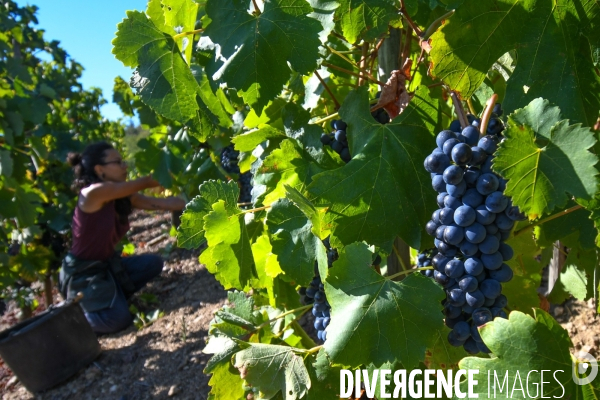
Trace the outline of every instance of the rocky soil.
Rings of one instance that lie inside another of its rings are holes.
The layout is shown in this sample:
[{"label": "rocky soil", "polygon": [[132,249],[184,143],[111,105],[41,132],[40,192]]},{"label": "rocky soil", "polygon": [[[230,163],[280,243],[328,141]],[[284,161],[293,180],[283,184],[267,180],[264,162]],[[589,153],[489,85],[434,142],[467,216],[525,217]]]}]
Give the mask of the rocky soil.
[{"label": "rocky soil", "polygon": [[[151,252],[161,254],[165,262],[162,274],[133,297],[132,302],[139,310],[151,311],[159,307],[165,315],[152,324],[139,330],[133,325],[120,333],[98,337],[103,351],[93,363],[62,384],[43,393],[34,395],[26,390],[0,359],[0,394],[4,400],[27,399],[60,400],[65,399],[102,399],[127,400],[150,399],[207,399],[210,388],[208,384],[209,377],[201,373],[209,357],[202,353],[207,337],[208,326],[214,312],[226,302],[226,292],[198,260],[201,249],[191,251],[175,247],[175,239],[168,235],[170,227],[170,213],[152,213],[139,211],[131,215],[131,229],[127,236],[136,246],[135,254]],[[585,351],[600,359],[600,330],[593,300],[586,302],[570,300],[562,305],[551,305],[550,311],[569,332],[574,345],[573,352]],[[0,320],[0,331],[15,323],[17,310],[14,304],[9,304],[9,309]],[[310,320],[301,320],[302,325],[311,333]],[[155,296],[159,303],[148,305],[149,294]],[[55,292],[55,303],[60,301],[60,295]]]}]

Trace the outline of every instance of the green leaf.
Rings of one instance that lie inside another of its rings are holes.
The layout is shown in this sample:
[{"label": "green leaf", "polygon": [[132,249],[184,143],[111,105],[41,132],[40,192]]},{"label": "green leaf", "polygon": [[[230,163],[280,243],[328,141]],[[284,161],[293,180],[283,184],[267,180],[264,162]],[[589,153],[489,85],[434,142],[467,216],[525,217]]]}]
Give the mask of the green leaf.
[{"label": "green leaf", "polygon": [[365,244],[351,244],[343,249],[325,281],[325,291],[332,310],[331,322],[327,329],[327,340],[324,345],[326,351],[333,362],[345,365],[355,366],[372,363],[379,365],[397,360],[407,369],[412,369],[425,359],[426,348],[433,346],[436,340],[436,332],[442,328],[441,300],[445,297],[443,290],[431,280],[419,274],[412,274],[400,282],[395,282],[383,277],[370,268],[372,254]]},{"label": "green leaf", "polygon": [[131,86],[137,89],[141,100],[161,115],[181,123],[186,123],[197,116],[199,108],[196,98],[198,86],[190,69],[180,53],[177,45],[173,39],[155,26],[144,13],[135,11],[128,11],[126,19],[118,25],[117,35],[113,42],[113,54],[127,67],[137,67],[131,82]]},{"label": "green leaf", "polygon": [[[560,240],[568,247],[590,249],[596,247],[595,240],[598,232],[590,218],[592,213],[585,209],[580,209],[564,215],[542,224],[536,228],[536,237],[538,244],[542,247],[552,247],[554,242]],[[574,201],[569,201],[566,207],[567,209],[577,205]]]},{"label": "green leaf", "polygon": [[316,175],[308,189],[311,201],[318,207],[329,207],[323,223],[332,227],[332,235],[343,244],[362,241],[379,246],[399,236],[413,248],[429,245],[432,239],[425,233],[424,226],[435,206],[435,192],[431,187],[431,177],[423,167],[423,161],[434,144],[432,133],[436,124],[438,102],[430,98],[426,87],[419,88],[407,109],[389,124],[382,125],[375,121],[370,114],[366,88],[362,87],[347,96],[339,114],[347,124],[349,147],[353,159],[343,167]]},{"label": "green leaf", "polygon": [[507,297],[509,310],[517,310],[526,313],[531,313],[532,309],[540,306],[540,300],[537,289],[541,286],[542,272],[543,265],[538,261],[541,251],[534,240],[532,234],[524,234],[510,238],[506,243],[512,247],[514,252],[513,258],[505,262],[512,268],[514,273],[513,280],[502,284],[502,292]]},{"label": "green leaf", "polygon": [[[215,275],[216,279],[227,289],[231,288],[244,289],[252,278],[257,278],[254,260],[247,230],[244,221],[244,215],[241,209],[227,209],[225,201],[221,200],[211,206],[213,211],[204,216],[204,226],[208,247],[200,256],[200,262],[206,265],[207,270]],[[240,193],[235,185],[236,197]]]},{"label": "green leaf", "polygon": [[322,29],[319,35],[320,41],[325,44],[330,33],[335,28],[334,17],[334,11],[339,7],[339,2],[334,0],[307,0],[310,5],[313,9],[312,13],[308,14],[309,17],[316,19],[321,23]]},{"label": "green leaf", "polygon": [[10,152],[11,151],[0,149],[0,175],[4,176],[9,177],[12,175],[13,167],[13,161]]},{"label": "green leaf", "polygon": [[[494,385],[494,372],[501,385],[505,376],[508,375],[508,386],[504,384],[504,390],[501,394],[496,383],[496,396],[491,388],[490,397],[521,399],[528,398],[527,391],[536,397],[577,398],[579,387],[574,384],[571,375],[571,357],[569,349],[572,345],[566,331],[544,311],[537,309],[534,318],[517,311],[510,312],[509,320],[498,318],[478,329],[484,341],[494,356],[490,358],[467,357],[460,362],[460,369],[475,369],[480,371],[473,378],[479,382],[474,388],[474,393],[478,393],[480,398],[488,398],[488,383],[490,388]],[[543,394],[536,395],[536,384],[539,391],[543,379]],[[467,380],[459,385],[464,393],[467,389]],[[542,379],[540,370],[550,370]],[[529,374],[533,369],[539,372]]]},{"label": "green leaf", "polygon": [[[183,161],[184,153],[181,148],[169,141],[166,146],[159,148],[155,146],[147,139],[143,139],[138,142],[138,146],[144,151],[140,151],[135,154],[136,166],[143,173],[153,173],[153,177],[163,186],[167,188],[172,187],[174,182],[173,175],[183,172]],[[148,168],[153,166],[153,170]]]},{"label": "green leaf", "polygon": [[553,303],[560,304],[572,296],[579,300],[587,300],[594,296],[594,272],[597,262],[596,248],[589,250],[571,249],[568,255],[564,266],[548,299]]},{"label": "green leaf", "polygon": [[245,399],[243,386],[243,382],[239,375],[232,373],[229,367],[229,363],[223,363],[216,366],[212,372],[212,375],[209,384],[211,387],[210,395],[209,399],[218,400],[240,400]]},{"label": "green leaf", "polygon": [[204,354],[214,354],[207,363],[203,372],[206,374],[213,372],[218,365],[222,362],[229,362],[233,354],[242,349],[237,342],[226,336],[217,335],[215,336],[210,336],[209,340],[205,347],[201,350]]},{"label": "green leaf", "polygon": [[574,196],[585,199],[591,199],[596,192],[598,184],[597,171],[594,166],[599,158],[587,150],[597,142],[590,130],[579,125],[569,125],[567,120],[560,121],[553,126],[550,133],[550,141],[543,147],[537,146],[535,133],[530,126],[519,123],[510,115],[508,126],[504,133],[506,139],[501,143],[496,153],[493,169],[508,180],[505,194],[512,197],[512,201],[531,219],[536,219],[558,207],[564,206],[568,199],[566,192]]},{"label": "green leaf", "polygon": [[514,121],[521,125],[526,125],[532,128],[535,133],[535,138],[537,143],[544,144],[551,140],[551,133],[553,126],[561,120],[561,116],[560,107],[552,106],[548,100],[540,98],[536,98],[525,107],[517,110],[511,115]]},{"label": "green leaf", "polygon": [[286,197],[296,205],[304,214],[310,221],[312,225],[312,230],[313,234],[322,238],[321,231],[321,217],[320,213],[316,210],[313,204],[305,197],[299,192],[295,189],[286,185],[285,187],[286,193]]},{"label": "green leaf", "polygon": [[340,5],[336,11],[336,18],[340,23],[344,37],[351,43],[355,43],[360,38],[367,40],[374,40],[388,30],[388,25],[393,16],[398,15],[398,8],[394,1],[386,0],[340,0]]},{"label": "green leaf", "polygon": [[434,369],[450,370],[451,369],[455,371],[458,370],[458,365],[460,360],[468,355],[462,346],[458,347],[451,346],[448,342],[448,335],[452,329],[445,326],[435,332],[435,341],[434,345],[428,348],[427,353],[426,362],[427,368]]},{"label": "green leaf", "polygon": [[273,253],[277,255],[277,259],[287,278],[306,287],[314,276],[314,267],[319,249],[324,247],[321,240],[313,234],[311,221],[288,199],[280,199],[273,204],[267,215],[267,224],[271,237],[271,241],[273,248]]},{"label": "green leaf", "polygon": [[302,147],[296,140],[290,139],[283,140],[278,149],[274,150],[266,157],[254,178],[254,182],[266,185],[267,189],[266,195],[263,201],[264,204],[271,204],[277,199],[285,197],[285,185],[292,187],[301,192],[305,191],[313,176],[324,170],[316,161],[309,149]]},{"label": "green leaf", "polygon": [[281,346],[264,344],[251,344],[250,347],[237,353],[235,357],[235,367],[239,369],[242,377],[253,386],[259,388],[266,398],[271,398],[281,391],[286,400],[294,400],[303,397],[311,387],[311,382],[302,358],[296,355],[293,348]]},{"label": "green leaf", "polygon": [[200,187],[200,195],[187,204],[184,212],[181,217],[181,224],[178,230],[178,246],[190,249],[198,248],[205,240],[204,217],[212,210],[211,206],[221,199],[225,201],[226,209],[230,212],[234,212],[237,208],[237,202],[239,190],[235,182],[226,183],[222,181],[211,180],[203,183]]},{"label": "green leaf", "polygon": [[283,272],[277,258],[277,255],[273,253],[273,248],[268,234],[263,234],[257,238],[255,242],[252,245],[252,250],[256,266],[258,276],[258,280],[252,284],[252,288],[262,288],[273,289],[273,279]]},{"label": "green leaf", "polygon": [[546,98],[560,107],[564,117],[591,127],[595,122],[600,108],[600,78],[594,69],[590,45],[600,37],[600,6],[596,0],[560,0],[554,3],[541,0],[514,1],[498,0],[491,3],[474,0],[467,0],[456,12],[431,38],[433,67],[432,74],[441,79],[464,98],[471,97],[483,81],[489,68],[506,52],[516,49],[518,63],[509,81],[503,107],[508,112],[538,97]]},{"label": "green leaf", "polygon": [[[165,18],[165,24],[173,28],[177,28],[177,30],[173,29],[171,34],[174,35],[178,33],[178,31],[187,32],[194,30],[199,6],[200,5],[192,0],[162,0],[163,10]],[[188,63],[190,62],[193,48],[192,35],[176,39],[177,43],[181,52],[183,52]]]},{"label": "green leaf", "polygon": [[289,80],[291,73],[288,63],[297,72],[307,74],[317,67],[319,41],[318,34],[321,30],[321,23],[307,16],[312,10],[305,0],[274,0],[265,2],[263,12],[258,15],[248,14],[248,3],[242,0],[209,0],[206,5],[206,12],[211,21],[204,34],[220,47],[221,59],[211,60],[207,66],[207,70],[214,80],[223,80],[230,88],[236,88],[247,103],[260,113],[263,107],[280,93],[284,84]]}]

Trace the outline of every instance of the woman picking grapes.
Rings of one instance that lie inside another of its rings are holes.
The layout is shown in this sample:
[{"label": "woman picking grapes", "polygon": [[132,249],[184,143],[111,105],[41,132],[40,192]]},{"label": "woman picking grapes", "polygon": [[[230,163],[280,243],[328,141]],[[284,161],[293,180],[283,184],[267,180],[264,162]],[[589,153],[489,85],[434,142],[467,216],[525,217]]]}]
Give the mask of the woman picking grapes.
[{"label": "woman picking grapes", "polygon": [[75,179],[72,186],[79,194],[72,221],[72,247],[64,260],[60,275],[60,288],[64,297],[71,299],[81,292],[84,296],[80,303],[87,319],[96,333],[113,333],[126,328],[133,320],[128,308],[127,298],[160,273],[163,267],[163,259],[153,253],[122,258],[114,249],[130,228],[128,218],[134,208],[149,210],[182,210],[186,203],[178,197],[155,198],[142,195],[138,191],[159,186],[158,182],[149,176],[127,181],[127,166],[119,152],[105,141],[88,145],[82,153],[69,153],[68,162],[74,167]]}]

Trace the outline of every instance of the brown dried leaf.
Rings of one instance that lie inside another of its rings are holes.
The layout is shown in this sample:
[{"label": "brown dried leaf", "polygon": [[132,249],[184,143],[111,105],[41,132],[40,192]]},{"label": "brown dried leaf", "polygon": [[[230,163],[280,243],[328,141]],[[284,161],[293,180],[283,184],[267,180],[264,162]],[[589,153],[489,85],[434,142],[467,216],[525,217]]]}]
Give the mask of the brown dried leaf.
[{"label": "brown dried leaf", "polygon": [[402,69],[403,70],[394,70],[385,85],[382,89],[380,98],[377,104],[377,108],[384,108],[389,115],[392,120],[401,113],[408,105],[411,99],[411,96],[408,92],[406,86],[406,82],[411,79],[410,72],[413,60],[407,59]]}]

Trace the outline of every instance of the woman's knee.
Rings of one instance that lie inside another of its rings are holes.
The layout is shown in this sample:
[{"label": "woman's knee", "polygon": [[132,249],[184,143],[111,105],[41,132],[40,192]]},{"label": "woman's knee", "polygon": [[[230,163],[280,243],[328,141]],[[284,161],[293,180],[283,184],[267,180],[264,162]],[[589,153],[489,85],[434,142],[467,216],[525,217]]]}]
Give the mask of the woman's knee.
[{"label": "woman's knee", "polygon": [[159,275],[162,271],[164,266],[164,262],[161,256],[153,254],[152,254],[148,256],[151,257],[149,263],[149,268],[155,276]]},{"label": "woman's knee", "polygon": [[128,309],[126,302],[124,306],[119,306],[91,313],[85,313],[86,318],[90,324],[95,333],[114,333],[122,330],[128,327],[132,321],[132,316]]}]

